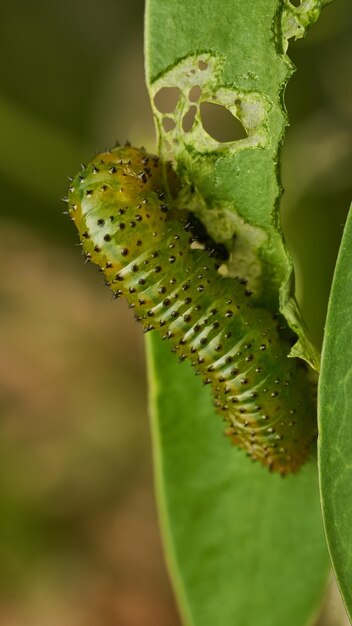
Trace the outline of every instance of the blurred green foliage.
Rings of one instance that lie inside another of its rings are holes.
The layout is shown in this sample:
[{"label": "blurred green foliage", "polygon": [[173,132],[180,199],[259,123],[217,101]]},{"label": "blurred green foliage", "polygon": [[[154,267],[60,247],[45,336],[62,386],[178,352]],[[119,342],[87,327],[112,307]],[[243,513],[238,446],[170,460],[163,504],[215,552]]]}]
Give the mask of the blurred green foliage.
[{"label": "blurred green foliage", "polygon": [[[0,281],[0,333],[3,353],[0,362],[0,407],[1,500],[0,509],[1,558],[0,626],[57,626],[146,626],[152,623],[172,626],[179,623],[171,598],[159,547],[151,490],[150,457],[141,335],[125,306],[112,302],[93,268],[83,267],[74,229],[62,213],[60,197],[66,195],[67,177],[75,173],[82,161],[119,139],[153,148],[153,125],[143,74],[143,1],[135,0],[125,3],[108,0],[63,0],[59,3],[3,0],[0,10],[0,45],[3,71],[0,92],[0,189],[3,275]],[[341,0],[327,7],[307,39],[292,44],[290,54],[299,71],[288,83],[287,104],[291,122],[283,152],[283,180],[286,191],[282,212],[284,229],[296,263],[298,293],[310,331],[317,344],[321,339],[328,293],[342,227],[351,200],[352,106],[352,15],[350,0]]]},{"label": "blurred green foliage", "polygon": [[352,198],[352,82],[350,78],[352,67],[352,40],[350,35],[352,24],[352,10],[349,0],[340,0],[324,9],[308,38],[291,44],[289,53],[298,71],[290,80],[287,87],[286,100],[290,121],[282,156],[284,195],[282,206],[282,221],[285,234],[295,261],[298,295],[307,325],[316,344],[321,347],[327,302],[335,262],[343,227]]},{"label": "blurred green foliage", "polygon": [[129,135],[136,141],[152,138],[152,120],[143,79],[143,1],[133,0],[127,4],[105,0],[100,3],[93,0],[84,3],[79,0],[50,3],[42,1],[12,3],[6,0],[1,7],[1,52],[6,62],[6,71],[2,77],[0,97],[0,120],[3,136],[0,153],[1,201],[4,213],[46,230],[67,241],[74,239],[69,223],[61,218],[59,198],[66,193],[67,177],[75,173],[82,159],[87,159],[103,146],[114,143],[117,133],[124,141]]}]

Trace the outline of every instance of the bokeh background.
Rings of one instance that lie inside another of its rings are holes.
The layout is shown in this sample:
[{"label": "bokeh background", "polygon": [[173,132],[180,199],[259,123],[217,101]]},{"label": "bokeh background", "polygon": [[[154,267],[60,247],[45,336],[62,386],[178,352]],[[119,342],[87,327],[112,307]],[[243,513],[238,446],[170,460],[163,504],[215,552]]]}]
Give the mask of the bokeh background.
[{"label": "bokeh background", "polygon": [[[74,0],[46,1],[2,0],[0,10],[1,81],[0,86],[0,198],[1,214],[0,339],[0,459],[0,626],[180,626],[161,551],[153,493],[142,333],[124,302],[113,302],[94,268],[83,264],[74,229],[62,212],[68,176],[75,173],[81,162],[120,139],[154,148],[153,123],[143,76],[143,0]],[[291,79],[287,89],[287,105],[291,121],[283,154],[283,180],[286,191],[282,206],[283,227],[296,264],[298,293],[312,338],[319,345],[322,335],[329,287],[343,225],[352,196],[352,8],[349,0],[339,0],[328,6],[306,40],[291,44],[290,55],[299,70]],[[347,623],[335,592],[331,590],[319,622],[320,626],[342,626]]]}]

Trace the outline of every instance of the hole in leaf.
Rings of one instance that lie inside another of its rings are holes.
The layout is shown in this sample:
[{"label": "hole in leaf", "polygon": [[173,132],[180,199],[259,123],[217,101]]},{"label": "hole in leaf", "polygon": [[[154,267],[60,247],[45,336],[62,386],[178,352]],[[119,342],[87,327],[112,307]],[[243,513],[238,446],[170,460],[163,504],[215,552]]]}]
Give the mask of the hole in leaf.
[{"label": "hole in leaf", "polygon": [[201,59],[198,63],[198,68],[202,71],[206,70],[208,67],[208,63],[202,60]]},{"label": "hole in leaf", "polygon": [[162,87],[156,94],[154,98],[154,102],[156,107],[162,113],[170,113],[174,111],[178,102],[180,94],[179,88],[175,87]]},{"label": "hole in leaf", "polygon": [[205,131],[215,140],[221,142],[227,142],[236,141],[247,137],[248,136],[241,122],[225,107],[218,104],[207,102],[200,103],[200,112],[202,124]]},{"label": "hole in leaf", "polygon": [[198,101],[201,95],[201,90],[200,86],[196,85],[194,86],[193,86],[189,93],[189,99],[191,102],[195,102]]},{"label": "hole in leaf", "polygon": [[290,0],[290,2],[293,6],[298,7],[301,5],[301,0]]},{"label": "hole in leaf", "polygon": [[182,122],[182,127],[184,132],[190,132],[193,126],[195,119],[197,108],[195,105],[192,105],[184,116]]},{"label": "hole in leaf", "polygon": [[162,124],[165,131],[168,132],[172,131],[174,129],[176,125],[173,119],[166,117],[164,117],[162,121]]}]

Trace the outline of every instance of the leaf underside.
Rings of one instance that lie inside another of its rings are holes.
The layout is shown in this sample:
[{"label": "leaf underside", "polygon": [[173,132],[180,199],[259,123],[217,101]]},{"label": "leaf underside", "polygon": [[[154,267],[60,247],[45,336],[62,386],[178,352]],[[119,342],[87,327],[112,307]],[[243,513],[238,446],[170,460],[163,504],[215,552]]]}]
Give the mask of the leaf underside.
[{"label": "leaf underside", "polygon": [[252,463],[225,438],[221,421],[211,408],[210,395],[186,363],[180,364],[170,357],[169,347],[157,337],[149,341],[149,355],[153,437],[157,494],[166,555],[184,622],[188,626],[233,626],[239,624],[250,626],[299,626],[307,624],[318,608],[327,573],[327,555],[320,514],[316,467],[313,459],[299,474],[283,478],[278,475],[271,475],[258,465]]}]

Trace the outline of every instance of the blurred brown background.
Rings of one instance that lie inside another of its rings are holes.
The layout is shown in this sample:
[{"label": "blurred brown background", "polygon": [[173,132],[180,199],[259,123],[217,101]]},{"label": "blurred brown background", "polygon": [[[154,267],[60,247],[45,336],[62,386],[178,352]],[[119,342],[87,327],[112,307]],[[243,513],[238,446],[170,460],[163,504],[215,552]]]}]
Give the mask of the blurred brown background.
[{"label": "blurred brown background", "polygon": [[[62,214],[61,196],[66,194],[67,176],[75,173],[81,162],[120,139],[154,148],[153,124],[143,76],[143,0],[130,0],[126,3],[110,0],[64,0],[52,3],[2,0],[0,11],[0,43],[2,66],[0,92],[1,145],[0,152],[1,233],[0,324],[1,347],[0,368],[0,446],[1,468],[0,522],[0,626],[179,626],[178,618],[162,558],[153,497],[142,334],[124,302],[113,302],[94,268],[83,264],[73,226]],[[352,193],[351,177],[352,127],[352,12],[350,0],[339,0],[328,7],[305,41],[292,43],[290,53],[299,70],[287,88],[287,104],[292,124],[283,153],[283,180],[287,192],[283,204],[283,225],[296,262],[299,295],[314,341],[321,340],[327,298],[335,256]],[[331,600],[325,613],[324,626],[343,626],[345,619],[336,599]]]}]

